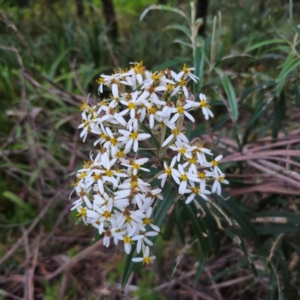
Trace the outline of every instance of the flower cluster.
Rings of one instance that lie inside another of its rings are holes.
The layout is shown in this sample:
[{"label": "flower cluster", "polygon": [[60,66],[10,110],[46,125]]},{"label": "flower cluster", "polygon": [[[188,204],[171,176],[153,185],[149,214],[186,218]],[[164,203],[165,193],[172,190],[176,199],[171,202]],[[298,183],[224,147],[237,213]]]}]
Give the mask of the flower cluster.
[{"label": "flower cluster", "polygon": [[[94,143],[97,153],[90,155],[90,159],[77,173],[77,179],[74,189],[78,197],[72,208],[78,210],[78,216],[83,222],[96,228],[103,237],[103,244],[108,247],[112,238],[115,244],[122,240],[126,254],[131,252],[132,244],[136,242],[136,253],[143,252],[143,257],[132,258],[137,262],[141,261],[147,264],[156,257],[150,255],[149,246],[154,245],[149,237],[158,235],[160,230],[153,218],[153,208],[156,201],[163,201],[163,189],[167,180],[172,181],[178,185],[178,193],[184,197],[187,204],[194,200],[196,194],[208,201],[207,195],[213,192],[221,193],[221,183],[228,183],[218,165],[222,157],[221,155],[208,161],[207,157],[212,157],[212,152],[197,141],[190,142],[182,130],[183,122],[185,117],[194,122],[194,118],[189,112],[200,107],[206,120],[213,116],[204,94],[199,94],[200,101],[194,101],[187,87],[188,81],[192,80],[196,82],[198,78],[191,72],[194,68],[188,68],[184,65],[183,69],[178,73],[167,69],[162,71],[152,73],[145,68],[142,63],[133,63],[130,70],[120,70],[112,75],[101,75],[97,82],[99,86],[98,92],[102,95],[104,86],[112,90],[109,99],[102,98],[100,102],[95,105],[91,105],[85,102],[81,105],[82,117],[82,123],[78,126],[81,130],[80,137],[85,141],[88,134],[92,132],[96,137]],[[155,177],[161,180],[161,188],[150,185],[152,181],[147,174],[155,172]],[[210,192],[208,189],[208,181],[214,181]],[[172,160],[167,155],[172,151],[175,155]],[[165,167],[159,169],[160,165]]]}]

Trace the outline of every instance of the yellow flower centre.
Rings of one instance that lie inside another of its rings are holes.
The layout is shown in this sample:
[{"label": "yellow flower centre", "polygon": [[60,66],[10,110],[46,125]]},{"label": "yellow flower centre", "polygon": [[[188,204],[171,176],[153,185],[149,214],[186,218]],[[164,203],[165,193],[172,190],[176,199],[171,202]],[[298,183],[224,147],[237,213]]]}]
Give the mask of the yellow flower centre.
[{"label": "yellow flower centre", "polygon": [[90,107],[87,103],[86,101],[82,101],[84,102],[79,106],[79,110],[82,111],[83,111],[90,108]]},{"label": "yellow flower centre", "polygon": [[107,219],[109,219],[111,216],[111,212],[107,211],[103,213],[102,216],[103,216]]},{"label": "yellow flower centre", "polygon": [[201,100],[200,104],[199,104],[201,108],[207,107],[205,108],[210,108],[210,107],[206,101],[202,100]]},{"label": "yellow flower centre", "polygon": [[140,169],[140,165],[135,163],[130,164],[132,165],[132,168],[139,170]]},{"label": "yellow flower centre", "polygon": [[96,82],[97,84],[101,84],[100,85],[105,83],[105,82],[104,78],[101,77],[97,79]]},{"label": "yellow flower centre", "polygon": [[186,148],[184,147],[178,150],[178,152],[182,154],[185,154],[186,152]]},{"label": "yellow flower centre", "polygon": [[111,144],[114,146],[116,146],[118,142],[116,137],[114,137],[110,139]]},{"label": "yellow flower centre", "polygon": [[79,211],[79,213],[75,216],[80,217],[85,217],[87,212],[87,208],[80,208]]},{"label": "yellow flower centre", "polygon": [[203,172],[198,172],[198,178],[202,179],[202,180],[206,178],[206,174]]},{"label": "yellow flower centre", "polygon": [[112,170],[106,170],[106,172],[105,172],[108,177],[112,177],[114,173]]},{"label": "yellow flower centre", "polygon": [[179,135],[181,133],[180,130],[181,129],[175,128],[171,130],[171,133],[175,136]]},{"label": "yellow flower centre", "polygon": [[138,133],[137,132],[133,132],[132,135],[131,133],[129,137],[132,139],[137,139],[138,137]]},{"label": "yellow flower centre", "polygon": [[157,110],[155,108],[151,107],[149,110],[149,114],[155,114]]},{"label": "yellow flower centre", "polygon": [[90,167],[93,163],[95,161],[92,160],[90,161],[85,162],[87,161],[83,162],[85,163],[83,167],[85,169],[91,168]]},{"label": "yellow flower centre", "polygon": [[217,161],[213,160],[212,159],[211,163],[213,167],[219,166],[218,165]]},{"label": "yellow flower centre", "polygon": [[83,172],[77,177],[83,179],[84,178],[88,175],[87,174],[86,172]]},{"label": "yellow flower centre", "polygon": [[100,102],[100,106],[108,106],[108,102],[105,101],[107,100],[102,100],[104,101]]},{"label": "yellow flower centre", "polygon": [[181,87],[186,86],[187,82],[185,81],[187,80],[181,79],[179,83],[179,84]]},{"label": "yellow flower centre", "polygon": [[196,158],[194,157],[190,158],[192,159],[188,159],[188,162],[191,164],[196,164]]},{"label": "yellow flower centre", "polygon": [[146,218],[143,220],[143,223],[146,225],[153,223],[154,219]]},{"label": "yellow flower centre", "polygon": [[219,182],[223,182],[224,181],[224,177],[220,176],[218,179]]},{"label": "yellow flower centre", "polygon": [[162,75],[162,74],[157,73],[159,74],[154,74],[152,75],[152,79],[155,81],[159,81]]},{"label": "yellow flower centre", "polygon": [[170,177],[172,173],[172,170],[170,166],[169,168],[165,170],[165,173]]},{"label": "yellow flower centre", "polygon": [[197,194],[198,194],[199,190],[197,187],[193,187],[195,188],[192,188],[192,193]]},{"label": "yellow flower centre", "polygon": [[151,261],[150,257],[148,256],[147,256],[143,258],[143,264],[147,264],[148,265]]},{"label": "yellow flower centre", "polygon": [[183,107],[179,106],[181,107],[178,107],[176,108],[178,113],[180,114],[184,114],[185,111]]},{"label": "yellow flower centre", "polygon": [[174,88],[174,86],[172,84],[168,83],[167,82],[166,89],[167,87],[167,92],[171,92]]},{"label": "yellow flower centre", "polygon": [[142,60],[140,63],[135,62],[134,65],[134,67],[133,68],[136,74],[142,74],[144,72],[145,68],[143,65],[143,64]]},{"label": "yellow flower centre", "polygon": [[186,69],[186,64],[184,64],[183,69],[184,73],[186,74],[190,73],[190,71],[187,67]]},{"label": "yellow flower centre", "polygon": [[76,181],[71,183],[71,186],[75,187],[78,186],[80,179],[78,178],[76,178]]},{"label": "yellow flower centre", "polygon": [[138,183],[136,181],[132,181],[130,184],[132,189],[135,189],[138,185]]},{"label": "yellow flower centre", "polygon": [[133,244],[133,243],[130,237],[128,236],[124,236],[124,243],[129,243]]},{"label": "yellow flower centre", "polygon": [[102,134],[101,132],[100,137],[105,140],[109,139],[109,136],[103,133]]},{"label": "yellow flower centre", "polygon": [[135,104],[133,102],[129,102],[128,107],[130,109],[134,109],[135,108]]},{"label": "yellow flower centre", "polygon": [[120,151],[116,153],[116,157],[119,158],[123,157],[124,153],[124,151]]},{"label": "yellow flower centre", "polygon": [[98,173],[100,174],[94,174],[93,177],[95,181],[101,180],[102,178],[102,174]]},{"label": "yellow flower centre", "polygon": [[182,181],[187,181],[188,179],[187,175],[186,174],[182,174],[180,178],[181,178]]}]

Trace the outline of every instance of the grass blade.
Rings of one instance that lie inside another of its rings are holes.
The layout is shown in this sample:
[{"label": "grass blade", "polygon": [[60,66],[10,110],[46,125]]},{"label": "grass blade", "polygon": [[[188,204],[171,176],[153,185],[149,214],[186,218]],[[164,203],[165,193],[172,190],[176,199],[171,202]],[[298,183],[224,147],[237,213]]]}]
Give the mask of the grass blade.
[{"label": "grass blade", "polygon": [[[206,236],[206,229],[204,224],[202,220],[198,217],[197,218],[198,212],[198,211],[196,207],[192,202],[191,204],[184,206],[189,218],[192,223],[192,225],[196,234],[202,249],[204,256],[207,257],[209,256],[209,246],[208,239]],[[205,236],[203,234],[204,232]]]},{"label": "grass blade", "polygon": [[285,43],[285,41],[281,39],[270,39],[272,40],[263,41],[253,45],[245,50],[245,53],[247,53],[251,51],[267,45],[281,43]]},{"label": "grass blade", "polygon": [[186,15],[179,9],[170,7],[165,5],[152,5],[143,11],[140,17],[140,21],[144,20],[143,19],[150,10],[164,10],[168,11],[173,12],[182,16],[187,19],[188,19]]},{"label": "grass blade", "polygon": [[280,94],[283,87],[284,83],[285,80],[287,75],[295,69],[300,63],[300,57],[290,62],[286,61],[286,62],[283,66],[282,70],[278,76],[276,80],[278,83],[277,89],[276,91],[278,96]]},{"label": "grass blade", "polygon": [[220,77],[227,96],[229,106],[231,115],[231,117],[234,124],[238,118],[238,106],[236,96],[232,85],[229,79],[224,75],[223,71],[219,69],[215,69],[217,73],[218,73]]}]

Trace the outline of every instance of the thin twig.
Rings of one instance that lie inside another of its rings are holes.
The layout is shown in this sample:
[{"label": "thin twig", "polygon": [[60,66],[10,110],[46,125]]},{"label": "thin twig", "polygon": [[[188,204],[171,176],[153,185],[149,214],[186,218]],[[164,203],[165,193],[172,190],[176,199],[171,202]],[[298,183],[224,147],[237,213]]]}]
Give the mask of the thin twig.
[{"label": "thin twig", "polygon": [[3,295],[1,296],[12,298],[14,300],[24,300],[24,298],[21,298],[10,293],[4,290],[0,289],[0,295]]},{"label": "thin twig", "polygon": [[34,220],[28,229],[22,236],[22,237],[18,239],[18,240],[13,246],[0,260],[0,265],[14,253],[24,241],[24,240],[26,237],[33,229],[39,222],[47,212],[52,204],[53,204],[56,198],[55,196],[52,200],[48,200],[48,201],[47,205],[43,208],[39,214]]},{"label": "thin twig", "polygon": [[[249,274],[249,275],[242,277],[227,281],[217,284],[216,285],[217,288],[222,288],[235,285],[242,282],[247,281],[254,278],[255,277],[254,274]],[[208,289],[215,289],[213,288],[215,287],[212,286],[208,287]]]},{"label": "thin twig", "polygon": [[87,257],[93,253],[102,243],[102,240],[98,240],[93,246],[86,248],[78,254],[62,265],[55,271],[47,275],[40,277],[36,277],[36,279],[38,279],[45,280],[45,279],[49,280],[54,278],[61,273],[67,270],[69,270],[77,263],[81,260]]}]

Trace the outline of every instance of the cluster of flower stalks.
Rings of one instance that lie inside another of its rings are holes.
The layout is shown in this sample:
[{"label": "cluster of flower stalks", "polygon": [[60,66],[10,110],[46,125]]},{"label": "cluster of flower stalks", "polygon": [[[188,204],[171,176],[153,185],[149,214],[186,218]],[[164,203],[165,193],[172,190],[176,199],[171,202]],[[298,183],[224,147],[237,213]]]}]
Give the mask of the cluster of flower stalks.
[{"label": "cluster of flower stalks", "polygon": [[[194,122],[194,118],[189,112],[201,107],[205,120],[213,116],[204,94],[200,94],[198,100],[187,90],[187,83],[192,80],[196,82],[198,78],[190,72],[194,69],[184,67],[178,74],[168,69],[153,73],[147,70],[142,63],[133,63],[130,70],[120,70],[112,75],[101,75],[97,82],[99,86],[99,94],[103,93],[103,86],[112,90],[109,99],[102,98],[98,104],[90,105],[85,101],[81,106],[82,122],[79,126],[84,142],[89,133],[95,134],[94,144],[96,151],[78,172],[74,190],[79,198],[74,203],[72,209],[78,210],[78,216],[85,224],[94,226],[103,237],[103,244],[108,247],[112,239],[116,245],[120,241],[124,243],[125,252],[129,254],[135,242],[138,255],[133,261],[149,264],[156,256],[150,256],[149,246],[153,245],[150,237],[157,236],[160,230],[153,218],[153,208],[157,201],[164,201],[163,192],[166,185],[177,185],[179,197],[189,204],[198,195],[207,201],[211,192],[221,193],[221,183],[228,183],[218,166],[222,156],[213,157],[211,151],[203,146],[198,139],[190,142],[182,130],[185,117]],[[161,188],[152,185],[155,178],[161,180]]]}]

